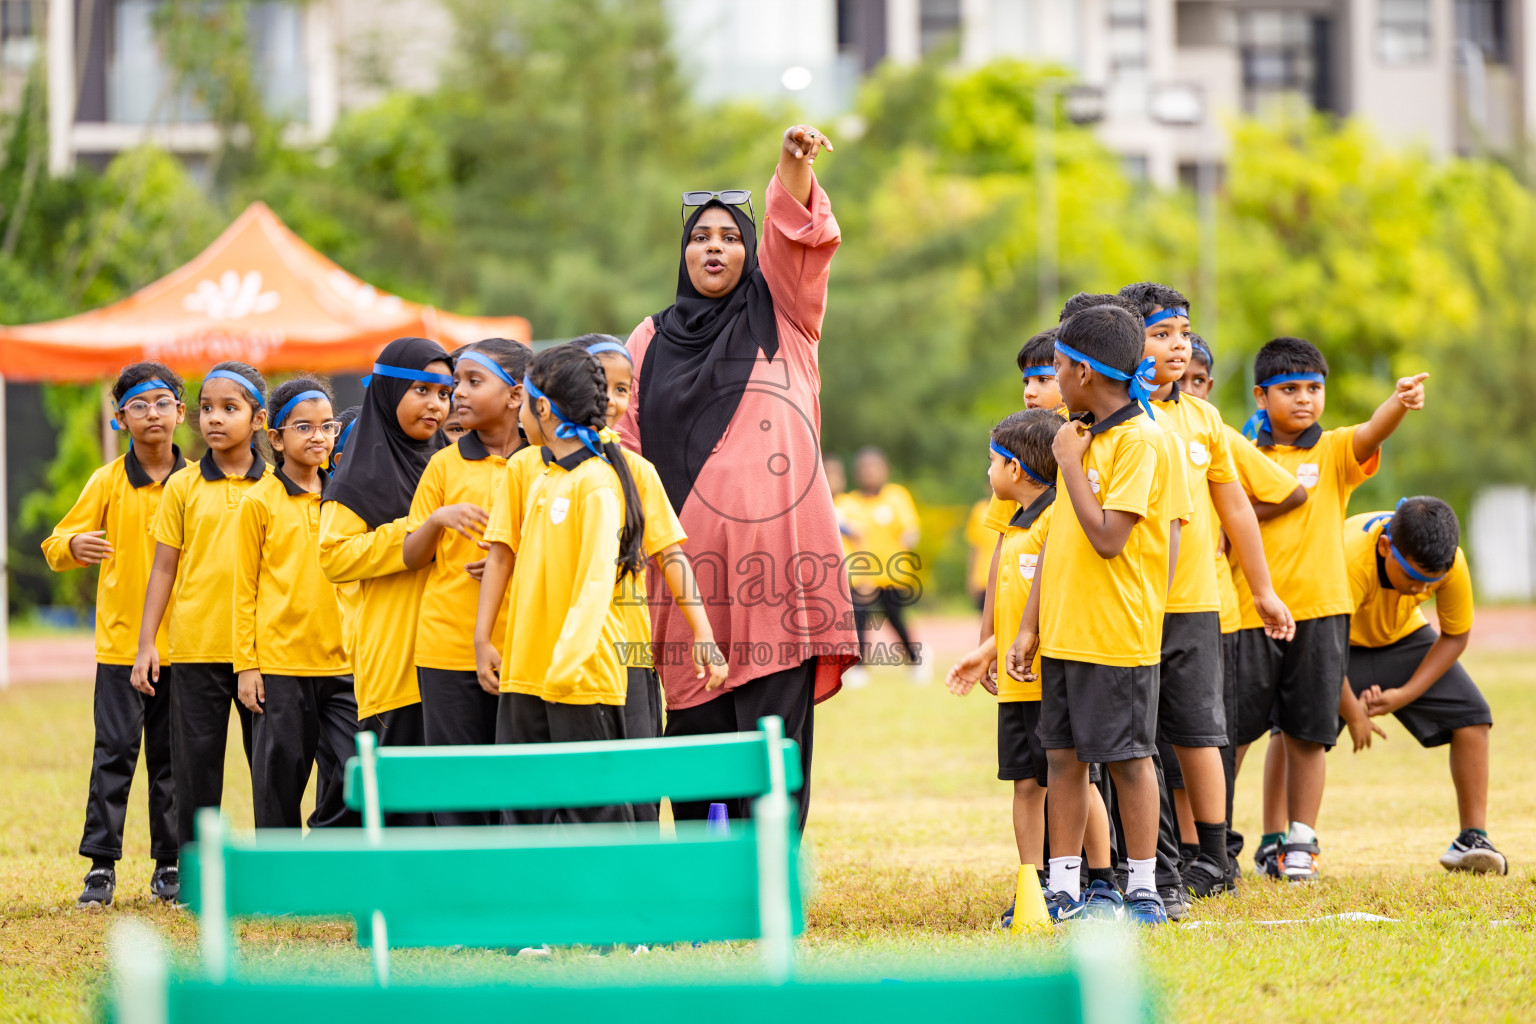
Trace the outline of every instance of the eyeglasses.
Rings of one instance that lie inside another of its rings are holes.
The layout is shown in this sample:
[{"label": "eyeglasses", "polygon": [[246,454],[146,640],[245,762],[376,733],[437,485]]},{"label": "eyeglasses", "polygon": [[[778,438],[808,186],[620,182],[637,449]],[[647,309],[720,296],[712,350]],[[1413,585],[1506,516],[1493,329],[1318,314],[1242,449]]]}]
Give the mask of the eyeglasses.
[{"label": "eyeglasses", "polygon": [[279,430],[294,430],[302,440],[312,436],[316,429],[320,430],[325,435],[333,438],[339,435],[342,429],[342,424],[336,420],[331,420],[317,425],[308,422],[304,422],[280,427]]},{"label": "eyeglasses", "polygon": [[134,418],[143,418],[147,416],[152,408],[163,417],[174,413],[179,402],[172,398],[162,398],[152,403],[141,400],[132,401],[123,407],[122,411]]},{"label": "eyeglasses", "polygon": [[749,213],[755,224],[755,212],[751,206],[751,190],[724,190],[722,191],[691,191],[682,193],[682,220],[687,221],[687,208],[703,206],[715,200],[733,206],[747,205]]}]

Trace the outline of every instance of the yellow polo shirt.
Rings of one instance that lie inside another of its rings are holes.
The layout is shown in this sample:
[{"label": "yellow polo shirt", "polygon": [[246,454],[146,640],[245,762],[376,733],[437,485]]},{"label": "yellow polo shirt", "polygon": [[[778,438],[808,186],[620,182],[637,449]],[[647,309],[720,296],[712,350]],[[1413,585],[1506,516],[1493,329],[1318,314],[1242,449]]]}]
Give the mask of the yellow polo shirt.
[{"label": "yellow polo shirt", "polygon": [[999,670],[997,676],[999,702],[1037,701],[1041,699],[1038,651],[1034,662],[1035,680],[1027,682],[1016,680],[1006,670],[1006,652],[1015,640],[1035,577],[1039,553],[1045,542],[1055,508],[1057,493],[1055,487],[1044,490],[1028,507],[1021,508],[1002,537],[994,603],[994,633],[997,643]]},{"label": "yellow polo shirt", "polygon": [[1176,382],[1169,399],[1153,402],[1158,424],[1169,434],[1176,460],[1185,471],[1191,497],[1192,517],[1181,530],[1180,552],[1166,609],[1168,613],[1220,612],[1221,596],[1214,560],[1203,553],[1216,551],[1221,524],[1210,491],[1210,484],[1236,482],[1237,476],[1224,423],[1214,406],[1192,395],[1181,392]]},{"label": "yellow polo shirt", "polygon": [[240,501],[271,469],[253,449],[253,462],[245,475],[227,478],[214,462],[212,452],[168,478],[154,527],[154,541],[178,549],[181,554],[169,614],[169,649],[171,663],[233,663],[232,602]]},{"label": "yellow polo shirt", "polygon": [[[93,472],[76,502],[41,545],[46,561],[54,572],[85,567],[74,559],[69,547],[73,536],[104,529],[106,540],[113,545],[113,555],[100,563],[95,616],[95,658],[99,664],[126,665],[134,664],[149,572],[152,567],[155,545],[152,529],[170,477],[187,466],[179,450],[173,447],[174,464],[165,481],[154,480],[140,464],[132,451]],[[168,614],[161,622],[156,644],[162,663],[169,663]]]},{"label": "yellow polo shirt", "polygon": [[[1356,425],[1323,432],[1315,423],[1290,446],[1259,445],[1259,451],[1290,474],[1308,490],[1308,501],[1293,512],[1259,524],[1275,590],[1298,621],[1350,613],[1352,609],[1344,557],[1343,527],[1350,494],[1379,468],[1380,450],[1363,463],[1354,457],[1352,441]],[[1243,628],[1262,628],[1262,622],[1250,601],[1243,607]],[[1265,442],[1269,435],[1261,434],[1258,441]],[[1241,572],[1234,566],[1235,579]]]},{"label": "yellow polo shirt", "polygon": [[990,499],[983,499],[973,504],[964,529],[964,537],[972,553],[971,565],[968,577],[968,588],[975,593],[984,592],[987,586],[991,557],[998,538],[985,525]]},{"label": "yellow polo shirt", "polygon": [[[474,672],[476,666],[473,635],[480,591],[480,583],[468,575],[464,566],[485,556],[483,548],[456,532],[446,529],[440,532],[432,562],[424,569],[426,576],[415,635],[415,661],[418,666],[443,670]],[[508,459],[489,453],[475,431],[468,431],[455,443],[436,452],[426,466],[414,495],[406,526],[406,534],[418,530],[433,513],[445,505],[470,503],[492,512],[503,489]],[[499,638],[505,634],[505,605],[491,636]]]},{"label": "yellow polo shirt", "polygon": [[529,694],[553,703],[624,705],[628,681],[618,645],[625,641],[613,597],[624,506],[619,481],[609,464],[583,448],[564,458],[551,461],[529,497],[521,530],[521,547],[511,582],[509,628],[504,645],[501,691]]},{"label": "yellow polo shirt", "polygon": [[351,645],[348,649],[360,719],[420,702],[414,659],[414,643],[421,592],[428,570],[407,570],[402,556],[406,522],[405,516],[370,530],[366,522],[348,507],[336,501],[322,501],[320,517],[319,560],[326,579],[339,586],[357,583],[352,608]]},{"label": "yellow polo shirt", "polygon": [[[1262,502],[1276,504],[1288,499],[1298,485],[1295,477],[1263,454],[1237,430],[1224,424],[1239,483],[1247,495]],[[1252,607],[1252,595],[1244,579],[1234,579],[1235,553],[1216,550],[1215,557],[1218,584],[1221,594],[1221,633],[1230,634],[1242,628],[1244,606]]]},{"label": "yellow polo shirt", "polygon": [[839,498],[849,526],[858,532],[858,536],[845,538],[845,550],[871,555],[869,568],[877,571],[859,572],[853,582],[860,587],[895,587],[897,583],[891,571],[893,560],[910,552],[903,538],[907,533],[918,531],[920,526],[915,504],[908,490],[899,484],[887,483],[874,495],[852,490]]},{"label": "yellow polo shirt", "polygon": [[341,676],[350,671],[342,643],[340,610],[333,585],[326,580],[319,564],[318,547],[321,495],[302,490],[279,469],[252,487],[240,502],[233,598],[234,669],[238,672],[255,668],[266,674],[297,676]]},{"label": "yellow polo shirt", "polygon": [[[625,449],[624,458],[636,485],[644,518],[642,546],[646,560],[653,559],[670,546],[684,544],[687,536],[671,504],[654,466],[640,455]],[[626,577],[616,586],[615,597],[622,638],[631,644],[650,644],[652,640],[651,614],[647,589],[647,572],[643,570],[638,574]],[[670,600],[670,594],[658,595],[658,600]]]},{"label": "yellow polo shirt", "polygon": [[1127,512],[1139,517],[1119,555],[1102,559],[1089,542],[1058,474],[1057,488],[1062,505],[1051,517],[1040,601],[1040,652],[1045,657],[1114,666],[1146,666],[1160,663],[1163,618],[1167,601],[1171,522],[1190,516],[1189,488],[1172,455],[1168,435],[1133,402],[1090,428],[1092,439],[1083,461],[1089,483],[1102,508]]},{"label": "yellow polo shirt", "polygon": [[1459,636],[1471,630],[1474,621],[1473,587],[1464,552],[1458,547],[1453,565],[1441,581],[1432,585],[1422,594],[1403,594],[1391,587],[1377,544],[1393,513],[1381,512],[1353,516],[1344,523],[1344,546],[1353,609],[1350,632],[1350,645],[1372,648],[1384,647],[1396,643],[1429,624],[1420,607],[1431,598],[1435,598],[1441,633]]}]

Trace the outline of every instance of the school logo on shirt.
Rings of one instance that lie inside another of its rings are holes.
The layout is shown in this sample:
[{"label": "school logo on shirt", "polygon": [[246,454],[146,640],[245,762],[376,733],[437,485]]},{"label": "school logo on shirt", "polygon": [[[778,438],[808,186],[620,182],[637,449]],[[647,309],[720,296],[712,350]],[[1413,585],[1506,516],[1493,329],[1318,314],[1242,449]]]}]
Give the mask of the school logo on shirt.
[{"label": "school logo on shirt", "polygon": [[1095,468],[1089,468],[1086,474],[1092,493],[1099,494],[1101,487],[1099,470]]},{"label": "school logo on shirt", "polygon": [[1315,463],[1303,463],[1298,466],[1296,475],[1298,482],[1307,489],[1311,489],[1317,486],[1320,476],[1319,465]]},{"label": "school logo on shirt", "polygon": [[1023,579],[1028,580],[1032,580],[1035,575],[1038,558],[1038,554],[1019,553],[1019,572]]},{"label": "school logo on shirt", "polygon": [[1204,466],[1209,462],[1210,456],[1208,448],[1203,444],[1195,440],[1191,440],[1188,445],[1188,450],[1190,461],[1197,466]]},{"label": "school logo on shirt", "polygon": [[874,521],[881,526],[886,526],[890,525],[894,518],[894,513],[890,507],[882,504],[875,506],[872,513]]},{"label": "school logo on shirt", "polygon": [[570,502],[568,498],[564,497],[554,499],[550,506],[550,515],[551,521],[555,524],[561,524],[567,516],[569,509]]}]

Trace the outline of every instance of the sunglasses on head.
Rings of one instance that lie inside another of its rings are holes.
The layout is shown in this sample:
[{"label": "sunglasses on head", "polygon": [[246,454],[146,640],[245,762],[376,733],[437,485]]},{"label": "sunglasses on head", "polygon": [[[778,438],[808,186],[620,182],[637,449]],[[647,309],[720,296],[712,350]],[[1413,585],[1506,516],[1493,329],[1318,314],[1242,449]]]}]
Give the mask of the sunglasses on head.
[{"label": "sunglasses on head", "polygon": [[736,190],[710,191],[688,191],[681,194],[682,206],[681,214],[683,221],[687,220],[687,209],[691,207],[700,207],[716,200],[731,206],[747,205],[749,213],[755,224],[755,213],[751,204],[751,190]]}]

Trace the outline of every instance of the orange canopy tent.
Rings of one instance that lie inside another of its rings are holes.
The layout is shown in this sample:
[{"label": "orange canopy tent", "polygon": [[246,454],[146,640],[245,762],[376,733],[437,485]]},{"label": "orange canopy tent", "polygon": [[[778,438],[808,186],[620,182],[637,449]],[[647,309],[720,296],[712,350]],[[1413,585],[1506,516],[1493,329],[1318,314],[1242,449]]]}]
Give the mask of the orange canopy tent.
[{"label": "orange canopy tent", "polygon": [[[529,322],[521,317],[472,318],[441,311],[379,291],[340,268],[289,230],[263,202],[249,206],[209,247],[187,265],[118,302],[90,312],[50,322],[0,328],[0,377],[14,381],[80,381],[113,377],[123,365],[145,359],[163,362],[183,373],[199,375],[220,360],[241,360],[262,370],[367,371],[379,349],[398,336],[430,337],[450,349],[490,336],[529,342]],[[5,566],[0,559],[0,690],[9,682]],[[0,506],[5,505],[4,392],[0,386]],[[7,517],[0,515],[0,555],[6,550]]]},{"label": "orange canopy tent", "polygon": [[186,265],[127,298],[97,310],[54,321],[0,328],[0,374],[10,380],[86,380],[113,376],[124,364],[145,359],[163,362],[182,372],[197,374],[221,360],[241,360],[264,370],[367,371],[379,349],[398,336],[434,338],[449,349],[490,336],[529,342],[529,322],[521,317],[473,318],[445,312],[376,290],[307,245],[262,202],[249,206],[207,249]]}]

